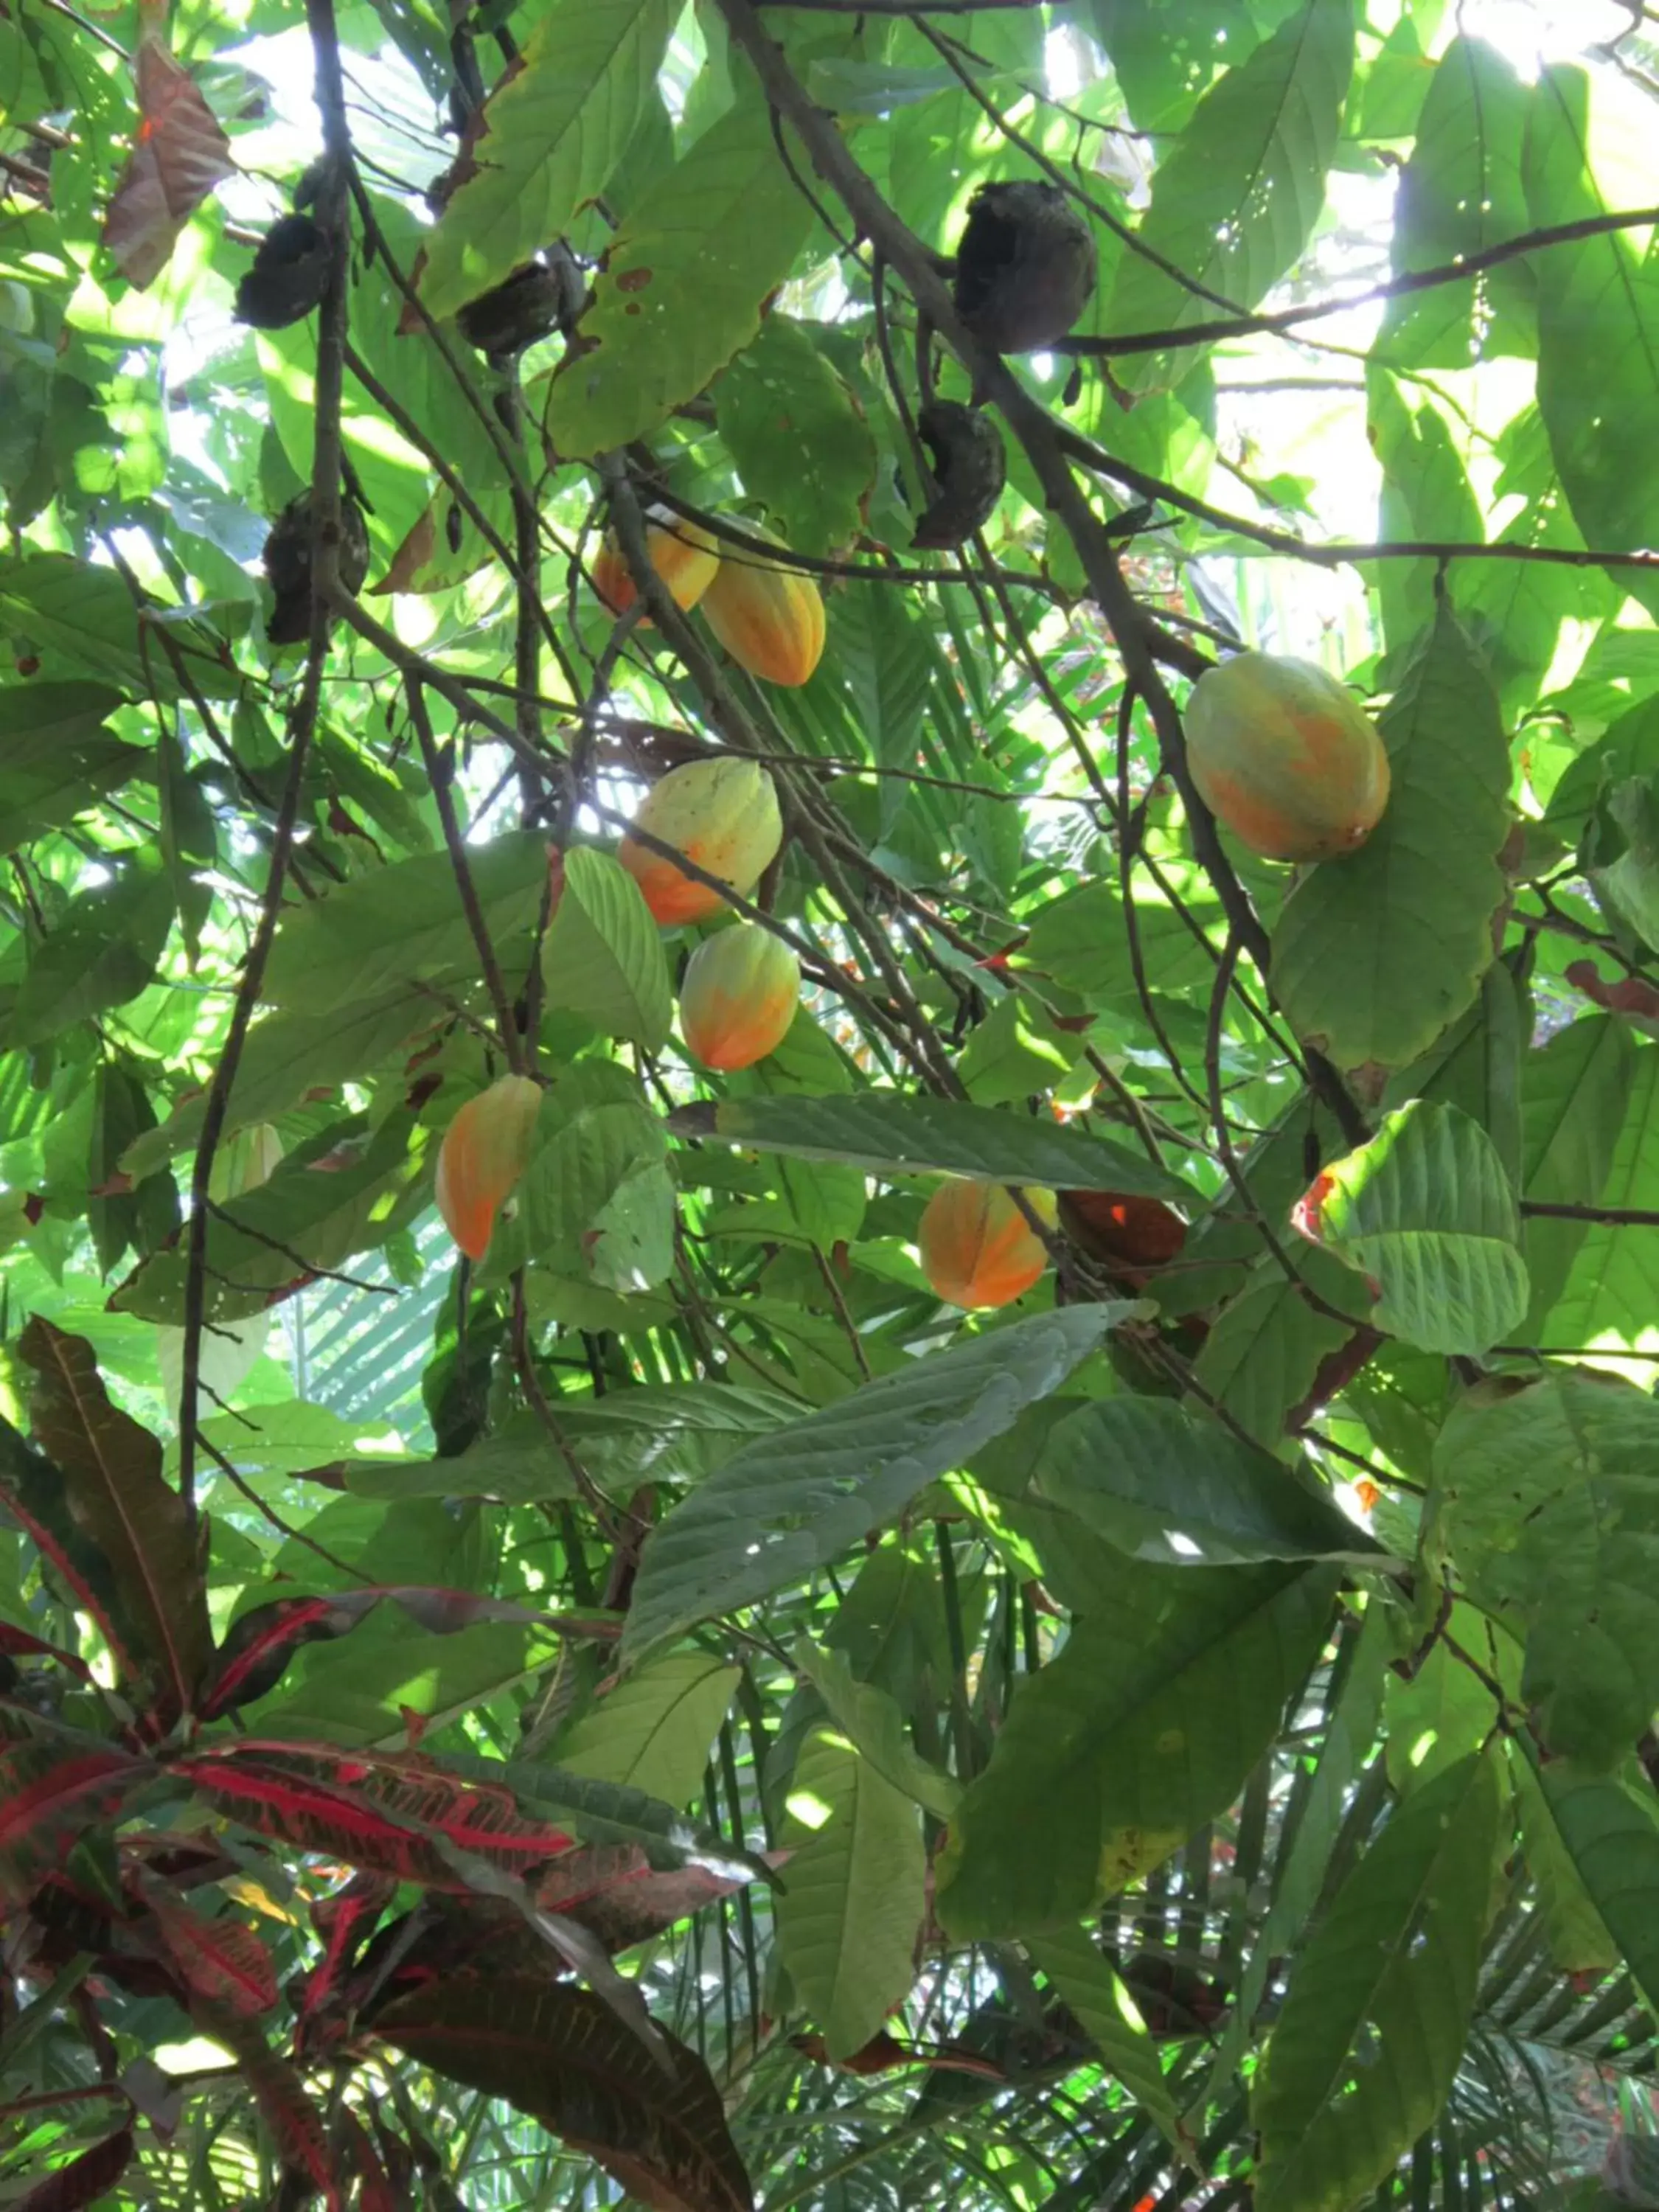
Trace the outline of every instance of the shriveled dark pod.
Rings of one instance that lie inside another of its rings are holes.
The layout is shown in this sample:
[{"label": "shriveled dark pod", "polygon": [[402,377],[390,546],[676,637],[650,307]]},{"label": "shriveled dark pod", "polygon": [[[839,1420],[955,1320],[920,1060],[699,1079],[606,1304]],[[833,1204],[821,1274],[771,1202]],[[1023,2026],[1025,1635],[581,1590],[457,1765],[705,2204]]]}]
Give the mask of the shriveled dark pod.
[{"label": "shriveled dark pod", "polygon": [[235,307],[236,319],[255,328],[278,331],[301,320],[319,306],[326,286],[330,261],[328,234],[307,214],[296,212],[281,217],[264,235],[252,265],[239,283]]},{"label": "shriveled dark pod", "polygon": [[[311,493],[307,489],[289,502],[274,521],[263,551],[263,565],[276,600],[266,626],[267,638],[273,646],[302,642],[310,630],[313,548]],[[343,496],[340,507],[341,532],[337,570],[343,586],[356,597],[366,580],[370,561],[369,544],[362,509],[349,496]]]},{"label": "shriveled dark pod", "polygon": [[994,512],[1006,481],[1006,458],[1001,435],[989,415],[957,401],[936,400],[922,410],[918,421],[919,433],[927,450],[939,495],[918,520],[911,543],[919,550],[947,550],[959,545],[981,528]]},{"label": "shriveled dark pod", "polygon": [[564,287],[559,272],[540,262],[529,262],[516,270],[499,285],[463,306],[457,313],[458,327],[468,343],[496,361],[509,358],[558,328]]},{"label": "shriveled dark pod", "polygon": [[1022,180],[986,184],[974,195],[957,249],[954,296],[957,311],[976,337],[1001,354],[1042,350],[1065,337],[1082,314],[1095,285],[1097,261],[1094,237],[1086,220],[1058,188],[1045,182]]}]

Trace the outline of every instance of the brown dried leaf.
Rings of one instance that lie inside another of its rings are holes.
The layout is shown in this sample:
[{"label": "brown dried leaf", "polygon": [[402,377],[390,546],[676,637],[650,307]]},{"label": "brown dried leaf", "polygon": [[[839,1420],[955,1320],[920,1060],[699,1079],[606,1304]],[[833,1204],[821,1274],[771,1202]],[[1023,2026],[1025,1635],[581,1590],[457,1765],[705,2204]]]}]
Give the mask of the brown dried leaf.
[{"label": "brown dried leaf", "polygon": [[102,239],[123,274],[136,289],[145,289],[165,268],[185,222],[216,183],[236,172],[228,140],[197,86],[155,30],[145,29],[136,51],[135,70],[140,119],[133,149],[107,210]]}]

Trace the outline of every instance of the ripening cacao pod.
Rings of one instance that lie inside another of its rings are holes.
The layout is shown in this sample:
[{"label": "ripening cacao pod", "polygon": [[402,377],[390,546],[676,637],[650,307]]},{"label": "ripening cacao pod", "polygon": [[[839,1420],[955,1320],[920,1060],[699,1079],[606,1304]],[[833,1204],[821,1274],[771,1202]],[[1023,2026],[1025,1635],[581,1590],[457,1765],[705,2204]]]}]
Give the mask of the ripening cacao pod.
[{"label": "ripening cacao pod", "polygon": [[1390,784],[1389,759],[1374,724],[1344,686],[1313,663],[1251,652],[1240,654],[1204,674],[1193,690],[1185,715],[1188,761],[1194,786],[1218,818],[1255,853],[1271,860],[1306,862],[1337,858],[1362,846],[1386,809]]},{"label": "ripening cacao pod", "polygon": [[[825,640],[825,612],[817,585],[805,574],[770,564],[745,550],[734,548],[723,559],[702,599],[702,611],[720,644],[749,673],[781,686],[796,687],[807,683],[818,664]],[[751,527],[748,534],[779,543]]]},{"label": "ripening cacao pod", "polygon": [[759,924],[743,922],[722,930],[700,945],[688,963],[680,998],[681,1030],[689,1051],[706,1066],[726,1073],[745,1068],[772,1054],[789,1030],[798,1006],[800,980],[799,965],[793,950]]},{"label": "ripening cacao pod", "polygon": [[438,1209],[455,1243],[471,1260],[481,1260],[488,1249],[499,1208],[516,1184],[527,1163],[541,1098],[540,1087],[529,1077],[507,1074],[463,1105],[444,1133],[436,1169],[434,1194]]},{"label": "ripening cacao pod", "polygon": [[[940,1298],[965,1308],[1000,1307],[1018,1299],[1038,1280],[1048,1264],[1048,1253],[1006,1188],[1000,1185],[955,1179],[940,1185],[924,1210],[919,1234],[921,1265],[930,1284]],[[1028,1203],[1046,1221],[1054,1218],[1054,1200],[1047,1191],[1031,1190],[1024,1194]]]},{"label": "ripening cacao pod", "polygon": [[[634,826],[672,847],[743,896],[751,891],[781,847],[783,826],[770,774],[752,761],[726,758],[696,761],[674,769],[651,787],[635,816]],[[654,918],[665,927],[706,920],[719,913],[724,902],[719,892],[680,871],[671,860],[636,841],[632,833],[623,839],[617,857],[635,878]]]},{"label": "ripening cacao pod", "polygon": [[[696,605],[714,580],[720,565],[717,541],[705,530],[662,508],[653,508],[647,520],[646,543],[652,566],[682,611]],[[632,607],[638,593],[625,556],[613,533],[607,532],[592,570],[597,595],[613,615],[620,617]],[[650,628],[648,617],[641,624]]]},{"label": "ripening cacao pod", "polygon": [[1138,1287],[1149,1275],[1177,1258],[1184,1247],[1188,1227],[1183,1218],[1158,1199],[1120,1192],[1083,1190],[1059,1194],[1059,1224],[1082,1249]]}]

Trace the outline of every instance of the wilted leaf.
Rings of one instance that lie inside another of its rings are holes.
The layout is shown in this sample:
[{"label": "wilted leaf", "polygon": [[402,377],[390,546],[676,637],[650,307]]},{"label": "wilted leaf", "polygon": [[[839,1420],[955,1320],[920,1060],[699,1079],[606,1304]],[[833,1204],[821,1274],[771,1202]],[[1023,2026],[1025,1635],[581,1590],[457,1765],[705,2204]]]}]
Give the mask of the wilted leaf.
[{"label": "wilted leaf", "polygon": [[147,28],[141,34],[135,58],[139,122],[134,148],[107,210],[102,238],[127,281],[142,290],[164,269],[185,222],[216,183],[236,172],[225,134],[187,71],[173,58],[160,33]]}]

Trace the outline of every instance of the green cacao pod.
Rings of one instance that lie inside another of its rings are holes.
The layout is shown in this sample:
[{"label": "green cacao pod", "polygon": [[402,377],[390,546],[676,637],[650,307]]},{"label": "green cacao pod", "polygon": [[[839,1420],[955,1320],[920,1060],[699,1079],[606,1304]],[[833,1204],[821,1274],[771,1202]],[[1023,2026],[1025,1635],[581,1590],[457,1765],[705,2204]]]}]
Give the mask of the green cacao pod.
[{"label": "green cacao pod", "polygon": [[1390,786],[1389,759],[1372,721],[1344,686],[1312,662],[1246,652],[1206,672],[1193,690],[1185,718],[1189,769],[1199,793],[1218,818],[1255,853],[1268,860],[1308,862],[1341,857],[1363,845],[1385,810]]}]

